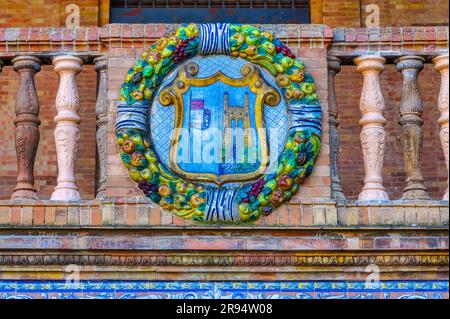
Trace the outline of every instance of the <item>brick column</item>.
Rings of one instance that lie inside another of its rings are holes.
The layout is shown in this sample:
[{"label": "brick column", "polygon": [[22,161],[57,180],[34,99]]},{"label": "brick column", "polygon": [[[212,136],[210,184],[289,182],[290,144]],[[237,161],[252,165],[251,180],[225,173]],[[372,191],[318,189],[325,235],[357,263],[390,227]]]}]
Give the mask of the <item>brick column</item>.
[{"label": "brick column", "polygon": [[335,75],[341,71],[341,60],[336,57],[328,57],[328,100],[329,108],[330,142],[330,167],[331,179],[332,197],[336,200],[345,200],[345,196],[341,187],[338,169],[338,165],[340,138],[338,130],[339,123],[338,116],[338,107],[335,89]]},{"label": "brick column", "polygon": [[107,122],[107,109],[106,105],[107,81],[107,74],[106,70],[107,60],[105,56],[94,59],[95,69],[98,75],[98,90],[96,106],[97,130],[96,134],[97,150],[96,187],[96,198],[100,199],[105,197],[106,185],[106,156]]},{"label": "brick column", "polygon": [[378,56],[369,55],[356,58],[354,62],[357,66],[357,70],[363,75],[363,85],[360,102],[360,109],[362,117],[359,123],[362,127],[362,131],[360,136],[364,159],[365,173],[364,186],[359,196],[359,201],[378,200],[388,200],[388,196],[383,186],[382,171],[384,157],[386,133],[384,128],[386,121],[383,115],[385,104],[379,82],[379,74],[384,70],[385,58]]},{"label": "brick column", "polygon": [[50,199],[52,200],[75,201],[80,200],[79,190],[75,184],[75,172],[74,168],[80,135],[79,125],[80,121],[80,117],[77,113],[79,109],[79,98],[76,84],[75,77],[82,69],[82,60],[74,56],[65,55],[63,56],[58,56],[53,59],[53,63],[55,67],[55,72],[59,73],[60,77],[60,81],[56,101],[56,106],[57,114],[55,118],[56,125],[55,134],[54,132],[57,155],[58,171],[57,185]]},{"label": "brick column", "polygon": [[38,199],[34,185],[34,174],[33,174],[35,158],[40,138],[39,129],[40,121],[38,117],[39,113],[39,103],[36,91],[34,79],[36,73],[40,71],[41,67],[41,62],[38,58],[31,56],[18,56],[12,60],[14,70],[19,74],[20,82],[15,104],[15,110],[16,118],[14,119],[15,129],[15,143],[17,160],[18,172],[16,184],[11,199],[17,198]]},{"label": "brick column", "polygon": [[405,56],[400,58],[396,62],[397,70],[403,74],[403,87],[402,96],[400,104],[400,118],[399,123],[401,126],[401,131],[400,138],[403,150],[406,169],[406,186],[404,190],[402,199],[430,199],[423,184],[424,180],[421,171],[421,162],[423,143],[423,132],[421,127],[423,123],[422,117],[423,107],[418,82],[418,74],[423,68],[424,58],[417,56]]},{"label": "brick column", "polygon": [[[439,110],[441,115],[438,121],[440,126],[440,137],[445,157],[447,172],[449,169],[449,55],[445,54],[437,57],[433,59],[435,66],[436,70],[440,71],[441,77],[441,82],[439,98],[438,103]],[[449,190],[448,185],[443,198],[443,199],[449,201]]]}]

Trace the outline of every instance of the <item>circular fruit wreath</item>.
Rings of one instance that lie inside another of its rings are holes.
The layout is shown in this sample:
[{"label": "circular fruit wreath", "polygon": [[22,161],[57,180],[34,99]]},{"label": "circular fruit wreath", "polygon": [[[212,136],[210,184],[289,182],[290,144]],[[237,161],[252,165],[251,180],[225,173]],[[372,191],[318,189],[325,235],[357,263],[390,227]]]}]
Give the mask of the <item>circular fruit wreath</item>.
[{"label": "circular fruit wreath", "polygon": [[[204,222],[224,222],[233,223],[254,221],[262,215],[267,215],[284,202],[290,200],[306,177],[311,173],[320,148],[321,126],[321,111],[313,78],[305,71],[304,64],[295,57],[291,50],[271,33],[249,25],[221,24],[183,24],[174,33],[162,37],[153,44],[149,48],[127,73],[125,82],[122,86],[116,121],[116,133],[121,158],[133,180],[138,183],[138,187],[155,203],[181,217]],[[199,54],[225,54],[245,59],[267,70],[275,79],[288,105],[290,117],[290,127],[284,151],[280,155],[276,171],[233,190],[232,205],[219,214],[211,214],[212,205],[218,207],[217,199],[208,187],[185,180],[174,174],[163,165],[157,156],[148,133],[148,111],[156,91],[164,78],[174,67]]]}]

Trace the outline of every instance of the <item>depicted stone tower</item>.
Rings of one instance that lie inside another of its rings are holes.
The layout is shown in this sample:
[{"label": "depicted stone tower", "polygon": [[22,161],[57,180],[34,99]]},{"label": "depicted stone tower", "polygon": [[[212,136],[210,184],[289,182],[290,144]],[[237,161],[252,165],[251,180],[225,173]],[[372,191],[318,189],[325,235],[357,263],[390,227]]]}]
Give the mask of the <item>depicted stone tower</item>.
[{"label": "depicted stone tower", "polygon": [[[232,126],[233,120],[235,123],[235,128],[237,128],[240,121],[243,125],[244,132],[244,149],[247,150],[251,141],[247,133],[246,135],[245,133],[250,126],[249,107],[249,96],[248,92],[245,92],[244,102],[244,106],[230,106],[229,101],[229,95],[227,91],[223,97],[223,129],[222,144],[224,149],[230,148],[233,149],[234,145],[238,145],[236,140],[232,141],[232,131],[228,130],[234,126]],[[234,156],[232,160],[236,160]]]}]

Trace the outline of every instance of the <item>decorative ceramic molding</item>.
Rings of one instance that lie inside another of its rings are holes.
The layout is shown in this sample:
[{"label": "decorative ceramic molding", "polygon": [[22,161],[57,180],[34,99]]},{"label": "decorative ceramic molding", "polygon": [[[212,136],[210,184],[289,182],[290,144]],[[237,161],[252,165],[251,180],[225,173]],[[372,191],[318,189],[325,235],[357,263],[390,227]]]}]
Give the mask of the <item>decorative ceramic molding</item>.
[{"label": "decorative ceramic molding", "polygon": [[106,104],[107,84],[107,60],[106,56],[95,58],[94,61],[95,69],[98,75],[98,89],[96,107],[96,113],[97,121],[96,119],[97,129],[96,136],[97,148],[96,193],[96,198],[101,199],[105,197],[106,185],[106,156],[107,134],[107,108]]},{"label": "decorative ceramic molding", "polygon": [[423,132],[421,127],[423,123],[422,116],[423,108],[418,81],[418,74],[423,68],[424,58],[417,56],[403,56],[396,61],[397,70],[403,74],[403,85],[402,96],[400,104],[400,118],[399,123],[401,126],[400,140],[402,145],[406,169],[406,186],[404,190],[402,199],[429,199],[426,189],[423,183],[424,181],[421,171],[421,163],[423,143]]},{"label": "decorative ceramic molding", "polygon": [[11,199],[21,198],[26,199],[38,199],[34,183],[34,176],[33,172],[36,154],[40,138],[39,129],[40,122],[39,117],[39,103],[36,91],[34,79],[35,74],[41,70],[41,60],[32,56],[18,56],[12,60],[14,70],[19,74],[20,78],[19,89],[17,95],[15,108],[16,118],[14,119],[15,129],[15,140],[18,170],[17,181]]},{"label": "decorative ceramic molding", "polygon": [[[449,169],[449,54],[444,54],[446,55],[441,55],[433,59],[435,66],[436,70],[440,72],[441,76],[441,84],[439,97],[438,104],[439,110],[441,115],[438,121],[440,128],[440,137],[445,157],[447,172]],[[449,190],[448,185],[443,198],[443,199],[449,201]]]},{"label": "decorative ceramic molding", "polygon": [[271,254],[263,255],[240,255],[234,254],[226,255],[217,255],[187,254],[171,255],[167,254],[141,255],[137,254],[129,256],[110,254],[64,254],[60,253],[52,254],[47,253],[43,254],[16,254],[0,253],[0,265],[36,266],[41,265],[65,265],[74,264],[82,266],[195,266],[225,266],[229,267],[242,266],[364,266],[372,264],[380,266],[449,266],[449,256],[437,253],[418,253],[378,254],[328,254],[319,253],[315,255],[275,255]]},{"label": "decorative ceramic molding", "polygon": [[227,24],[191,24],[182,24],[175,32],[162,37],[149,48],[128,72],[121,90],[121,103],[117,106],[116,132],[120,156],[131,177],[150,200],[181,217],[198,222],[239,224],[254,221],[261,216],[267,215],[292,198],[306,178],[311,174],[319,152],[321,135],[321,109],[313,78],[305,69],[304,65],[273,33],[249,25]]},{"label": "decorative ceramic molding", "polygon": [[384,70],[385,58],[378,56],[369,55],[359,57],[354,60],[358,70],[363,76],[363,85],[360,102],[360,110],[362,114],[362,118],[359,122],[362,127],[361,138],[362,151],[364,156],[365,176],[363,189],[359,196],[358,200],[362,201],[385,200],[389,199],[384,187],[383,186],[382,172],[385,148],[385,143],[386,135],[384,127],[387,121],[383,116],[385,104],[379,82],[379,74]]},{"label": "decorative ceramic molding", "polygon": [[329,113],[330,135],[330,164],[332,196],[336,201],[341,201],[346,199],[342,189],[339,174],[339,161],[340,139],[338,128],[339,124],[338,116],[339,112],[335,89],[335,75],[341,71],[341,60],[336,57],[328,57],[328,95]]},{"label": "decorative ceramic molding", "polygon": [[56,126],[54,134],[57,153],[58,173],[57,184],[50,200],[75,201],[80,200],[80,195],[77,187],[75,184],[75,163],[80,135],[79,123],[81,119],[78,114],[79,106],[79,99],[75,77],[82,69],[82,60],[78,57],[67,55],[62,56],[58,56],[53,59],[55,70],[60,76],[60,81],[56,101],[56,106],[57,114],[55,117]]}]

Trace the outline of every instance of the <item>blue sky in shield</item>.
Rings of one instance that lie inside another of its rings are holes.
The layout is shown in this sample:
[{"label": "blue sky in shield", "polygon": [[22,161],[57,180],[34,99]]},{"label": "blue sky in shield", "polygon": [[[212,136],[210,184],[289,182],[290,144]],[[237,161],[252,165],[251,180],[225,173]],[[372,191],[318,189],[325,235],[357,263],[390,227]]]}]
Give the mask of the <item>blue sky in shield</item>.
[{"label": "blue sky in shield", "polygon": [[[181,150],[183,156],[178,161],[181,168],[186,171],[196,173],[207,172],[217,174],[244,173],[256,170],[260,166],[255,153],[242,157],[242,154],[233,153],[234,157],[230,155],[231,149],[226,150],[227,154],[224,163],[211,163],[211,158],[215,155],[217,148],[212,148],[214,144],[222,145],[223,94],[228,93],[230,106],[238,106],[243,105],[245,92],[249,93],[249,114],[251,127],[255,127],[254,106],[256,96],[246,87],[238,88],[229,86],[221,82],[216,82],[207,88],[191,87],[183,97],[185,108],[183,126],[188,129],[191,125],[191,133],[189,137],[194,142],[188,152],[190,156],[186,157],[185,151]],[[161,162],[170,170],[169,158],[170,144],[175,117],[174,106],[165,107],[160,104],[157,98],[161,90],[171,84],[178,72],[180,66],[172,71],[165,79],[155,95],[150,113],[150,137]],[[267,131],[267,138],[270,155],[270,165],[275,167],[279,154],[283,151],[288,132],[289,122],[286,103],[283,98],[281,102],[277,107],[264,106],[264,120]],[[249,61],[243,59],[220,55],[203,57],[198,56],[190,60],[200,65],[197,77],[208,77],[219,71],[232,78],[241,78],[240,68]],[[264,79],[271,85],[277,88],[276,82],[268,72],[259,68]],[[203,132],[205,143],[199,143],[199,139],[192,136],[192,128],[196,128]],[[232,163],[233,158],[249,162],[238,165]],[[186,148],[187,139],[180,141],[180,148]],[[207,129],[216,128],[210,132],[214,137],[206,135]],[[192,100],[195,100],[193,110],[188,108]],[[206,154],[206,159],[207,163],[202,163]],[[239,136],[236,141],[243,141]],[[239,146],[232,149],[242,149]],[[257,140],[255,135],[253,141]],[[237,124],[242,127],[242,123]],[[238,130],[238,134],[243,132]]]}]

